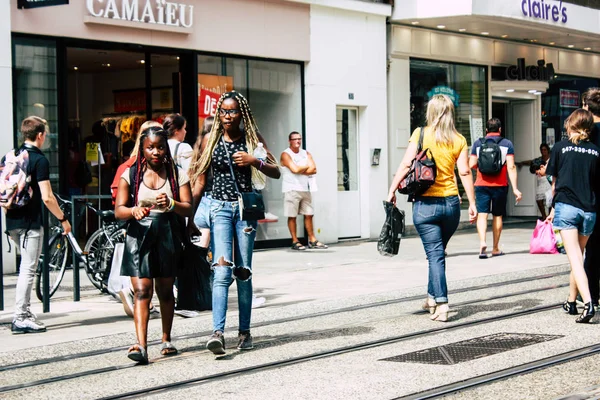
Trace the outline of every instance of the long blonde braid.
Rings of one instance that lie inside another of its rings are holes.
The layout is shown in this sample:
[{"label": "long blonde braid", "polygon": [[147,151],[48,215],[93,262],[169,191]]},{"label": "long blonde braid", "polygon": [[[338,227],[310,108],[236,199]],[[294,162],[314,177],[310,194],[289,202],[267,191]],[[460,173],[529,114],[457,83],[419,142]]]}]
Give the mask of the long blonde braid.
[{"label": "long blonde braid", "polygon": [[[240,92],[233,91],[222,94],[217,104],[215,120],[205,149],[202,154],[199,161],[199,166],[194,176],[190,178],[194,181],[208,170],[212,161],[212,156],[215,148],[223,135],[223,129],[221,121],[219,117],[223,101],[231,98],[237,101],[242,113],[247,149],[249,154],[253,154],[259,142],[259,130],[248,103],[244,96]],[[255,168],[252,168],[252,179],[254,186],[258,183],[265,184],[265,176]],[[277,164],[274,159],[270,158],[266,162],[273,164]]]}]

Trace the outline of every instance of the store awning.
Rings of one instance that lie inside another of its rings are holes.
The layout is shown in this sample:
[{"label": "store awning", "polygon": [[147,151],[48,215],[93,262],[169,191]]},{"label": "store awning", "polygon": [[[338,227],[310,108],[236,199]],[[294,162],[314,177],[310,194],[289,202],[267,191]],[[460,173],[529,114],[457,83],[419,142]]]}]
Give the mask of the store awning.
[{"label": "store awning", "polygon": [[404,0],[397,3],[389,22],[399,24],[491,38],[543,45],[582,51],[600,52],[600,10],[575,5],[556,0],[506,0],[500,1],[478,0]]}]

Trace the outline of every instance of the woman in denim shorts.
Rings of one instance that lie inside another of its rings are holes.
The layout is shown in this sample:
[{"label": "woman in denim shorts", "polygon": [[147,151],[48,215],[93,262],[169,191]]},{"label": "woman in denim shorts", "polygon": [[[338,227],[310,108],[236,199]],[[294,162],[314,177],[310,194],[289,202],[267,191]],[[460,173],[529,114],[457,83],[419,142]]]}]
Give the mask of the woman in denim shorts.
[{"label": "woman in denim shorts", "polygon": [[593,231],[596,219],[595,207],[596,201],[594,193],[598,170],[598,162],[600,158],[600,149],[589,140],[594,124],[592,113],[586,110],[577,109],[565,120],[565,128],[568,134],[568,139],[562,140],[554,146],[546,172],[553,177],[554,206],[546,221],[553,224],[555,228],[561,231],[561,235],[571,267],[569,295],[562,308],[571,315],[577,315],[576,298],[579,291],[585,303],[583,313],[576,319],[576,323],[588,323],[595,314],[594,306],[592,302],[583,263],[583,252],[589,237]]}]

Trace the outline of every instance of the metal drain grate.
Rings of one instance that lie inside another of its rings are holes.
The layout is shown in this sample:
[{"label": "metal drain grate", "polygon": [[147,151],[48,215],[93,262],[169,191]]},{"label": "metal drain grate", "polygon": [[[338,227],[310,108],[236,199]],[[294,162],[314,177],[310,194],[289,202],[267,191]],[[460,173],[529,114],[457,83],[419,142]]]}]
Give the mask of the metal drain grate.
[{"label": "metal drain grate", "polygon": [[405,362],[444,365],[451,365],[484,357],[556,339],[564,337],[560,335],[518,334],[514,333],[500,333],[458,342],[405,354],[383,359],[379,361]]}]

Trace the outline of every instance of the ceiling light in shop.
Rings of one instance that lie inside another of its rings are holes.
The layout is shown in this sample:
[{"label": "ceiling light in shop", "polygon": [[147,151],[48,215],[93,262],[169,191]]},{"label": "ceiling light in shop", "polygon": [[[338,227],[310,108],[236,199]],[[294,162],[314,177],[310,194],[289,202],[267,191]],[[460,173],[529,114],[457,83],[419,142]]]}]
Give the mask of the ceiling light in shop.
[{"label": "ceiling light in shop", "polygon": [[481,32],[481,35],[487,35],[485,36],[489,35],[489,32]]},{"label": "ceiling light in shop", "polygon": [[549,45],[555,45],[555,42],[550,42]]},{"label": "ceiling light in shop", "polygon": [[535,90],[529,90],[528,93],[532,93],[532,94],[537,92],[537,90],[533,89]]},{"label": "ceiling light in shop", "polygon": [[418,25],[419,23],[419,21],[414,21],[410,23],[413,25]]},{"label": "ceiling light in shop", "polygon": [[441,29],[445,29],[447,27],[444,25],[437,25],[437,28]]},{"label": "ceiling light in shop", "polygon": [[541,91],[537,91],[536,90],[535,95],[540,95],[543,93]]},{"label": "ceiling light in shop", "polygon": [[586,47],[583,49],[587,51],[591,50],[591,47]]},{"label": "ceiling light in shop", "polygon": [[180,60],[180,57],[178,56],[175,58],[178,60]]},{"label": "ceiling light in shop", "polygon": [[102,67],[109,67],[112,65],[109,63],[102,63],[102,65],[101,63]]},{"label": "ceiling light in shop", "polygon": [[72,68],[76,71],[79,69],[77,68],[79,67],[75,66]]},{"label": "ceiling light in shop", "polygon": [[506,89],[506,92],[511,93],[515,91],[514,89]]},{"label": "ceiling light in shop", "polygon": [[142,60],[138,60],[139,63],[144,64],[145,64],[145,60],[143,58]]},{"label": "ceiling light in shop", "polygon": [[571,45],[566,46],[569,48],[573,48],[575,46],[571,44]]},{"label": "ceiling light in shop", "polygon": [[464,32],[467,30],[465,28],[461,28],[460,27],[459,32]]},{"label": "ceiling light in shop", "polygon": [[507,38],[508,36],[509,35],[505,34],[500,37],[504,38]]}]

